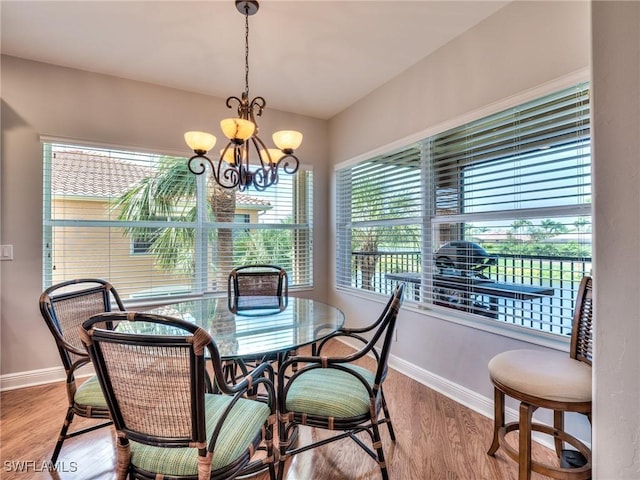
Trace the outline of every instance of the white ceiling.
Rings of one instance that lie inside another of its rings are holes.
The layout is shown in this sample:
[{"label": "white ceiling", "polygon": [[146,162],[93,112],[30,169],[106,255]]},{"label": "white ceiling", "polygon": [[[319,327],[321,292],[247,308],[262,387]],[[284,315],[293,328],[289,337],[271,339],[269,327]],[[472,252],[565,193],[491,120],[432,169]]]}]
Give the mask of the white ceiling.
[{"label": "white ceiling", "polygon": [[[269,107],[324,119],[330,118],[507,4],[509,1],[457,0],[388,1],[262,0],[258,14],[249,17],[250,96],[264,96]],[[244,88],[244,16],[238,12],[232,0],[186,1],[1,1],[1,53],[14,56],[222,97],[241,94]]]}]

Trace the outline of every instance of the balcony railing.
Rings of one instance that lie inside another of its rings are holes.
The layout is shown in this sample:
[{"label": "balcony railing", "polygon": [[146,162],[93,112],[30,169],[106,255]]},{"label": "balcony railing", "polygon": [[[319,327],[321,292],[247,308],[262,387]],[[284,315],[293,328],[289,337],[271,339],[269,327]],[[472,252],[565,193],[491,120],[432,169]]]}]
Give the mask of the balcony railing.
[{"label": "balcony railing", "polygon": [[352,286],[389,295],[399,276],[406,274],[408,300],[448,307],[490,317],[502,322],[515,324],[553,333],[570,334],[576,292],[581,278],[591,272],[591,258],[514,255],[499,255],[495,265],[491,265],[482,270],[483,277],[495,284],[513,287],[519,285],[533,291],[544,291],[543,295],[522,295],[506,293],[493,295],[475,293],[475,289],[463,280],[464,289],[447,286],[448,291],[453,291],[455,300],[444,299],[438,288],[428,288],[421,285],[422,278],[421,253],[417,251],[397,252],[352,252]]}]

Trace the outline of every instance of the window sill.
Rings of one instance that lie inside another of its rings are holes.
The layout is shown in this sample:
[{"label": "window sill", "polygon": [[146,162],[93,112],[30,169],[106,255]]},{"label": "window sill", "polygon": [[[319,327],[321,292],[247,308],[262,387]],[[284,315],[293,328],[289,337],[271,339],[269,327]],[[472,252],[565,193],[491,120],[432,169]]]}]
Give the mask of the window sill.
[{"label": "window sill", "polygon": [[[481,316],[457,314],[454,310],[450,313],[444,309],[427,307],[420,305],[414,301],[405,299],[402,308],[413,313],[426,316],[509,338],[540,346],[565,352],[569,352],[570,342],[570,336],[565,336],[538,331],[524,327],[504,323]],[[340,287],[336,287],[336,290],[363,299],[383,303],[387,302],[387,297],[373,292],[369,293],[359,289]]]},{"label": "window sill", "polygon": [[463,315],[453,311],[450,313],[443,309],[420,306],[415,302],[409,300],[404,303],[404,308],[412,312],[475,329],[525,342],[532,344],[565,352],[569,352],[570,340],[570,336],[566,336],[539,331],[490,319],[479,315]]}]

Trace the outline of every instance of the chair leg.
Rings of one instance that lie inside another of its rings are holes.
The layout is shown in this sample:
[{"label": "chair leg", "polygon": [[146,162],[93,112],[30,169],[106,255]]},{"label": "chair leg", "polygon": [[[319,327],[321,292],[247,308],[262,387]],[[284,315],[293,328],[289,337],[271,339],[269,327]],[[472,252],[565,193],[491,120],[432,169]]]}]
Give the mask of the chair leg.
[{"label": "chair leg", "polygon": [[387,423],[388,428],[391,439],[395,444],[396,440],[396,439],[391,419],[384,394],[384,393],[381,388],[381,392],[382,406],[385,418],[385,423]]},{"label": "chair leg", "polygon": [[[560,431],[564,432],[564,412],[560,411],[554,411],[554,428],[556,431]],[[560,458],[562,457],[563,442],[558,436],[554,436],[554,443],[557,456]]]},{"label": "chair leg", "polygon": [[269,479],[272,480],[276,480],[276,472],[275,468],[274,463],[270,463],[268,466],[269,475]]},{"label": "chair leg", "polygon": [[494,388],[494,430],[492,443],[487,453],[491,456],[494,456],[499,447],[499,431],[505,424],[505,412],[504,408],[505,400],[505,394],[497,388]]},{"label": "chair leg", "polygon": [[117,480],[126,480],[129,474],[129,469],[131,457],[130,446],[128,440],[118,439],[116,446],[116,462],[117,460],[116,470]]},{"label": "chair leg", "polygon": [[74,417],[74,413],[72,407],[69,407],[62,427],[51,459],[51,463],[55,464],[61,450],[63,442],[67,437],[67,433],[70,426],[72,422]]},{"label": "chair leg", "polygon": [[380,467],[383,480],[389,480],[389,478],[384,455],[379,429],[377,424],[373,423],[371,426],[373,435],[372,436],[373,442],[373,446],[376,450],[377,454],[377,460]]},{"label": "chair leg", "polygon": [[283,457],[281,452],[280,457],[278,462],[277,475],[277,480],[283,480],[284,476],[285,467],[286,461]]},{"label": "chair leg", "polygon": [[278,443],[279,455],[277,473],[277,480],[283,480],[286,462],[288,458],[287,450],[289,449],[290,444],[291,440],[288,436],[287,429],[287,423],[283,418],[278,418]]},{"label": "chair leg", "polygon": [[519,473],[518,480],[530,480],[531,476],[531,444],[532,440],[531,433],[532,416],[535,409],[531,405],[521,402],[519,416]]}]

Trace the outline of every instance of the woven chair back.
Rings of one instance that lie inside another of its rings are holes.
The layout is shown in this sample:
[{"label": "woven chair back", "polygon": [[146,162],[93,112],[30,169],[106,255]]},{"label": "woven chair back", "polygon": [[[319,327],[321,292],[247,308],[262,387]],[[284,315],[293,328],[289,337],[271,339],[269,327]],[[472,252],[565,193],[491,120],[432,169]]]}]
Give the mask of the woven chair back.
[{"label": "woven chair back", "polygon": [[[116,430],[131,440],[154,446],[189,447],[195,443],[204,449],[206,440],[204,407],[205,379],[205,348],[213,344],[210,335],[199,327],[173,318],[136,312],[124,313],[110,313],[94,316],[84,324],[83,339],[90,354],[113,418]],[[137,321],[136,331],[147,331],[147,334],[127,333],[127,321]],[[110,322],[121,323],[117,332],[103,327]]]},{"label": "woven chair back", "polygon": [[288,296],[288,280],[286,271],[281,267],[273,265],[246,265],[232,270],[229,276],[228,291],[229,297],[254,296],[284,297]]},{"label": "woven chair back", "polygon": [[99,279],[76,279],[51,286],[43,292],[40,298],[40,309],[44,319],[55,338],[64,367],[68,371],[76,361],[84,359],[88,360],[88,356],[80,338],[82,322],[94,315],[112,310],[112,301],[119,310],[125,309],[117,292],[109,282]]},{"label": "woven chair back", "polygon": [[570,357],[591,365],[593,357],[593,323],[594,319],[593,312],[592,285],[592,277],[586,276],[582,278],[577,297],[572,327],[572,335],[570,351]]}]

